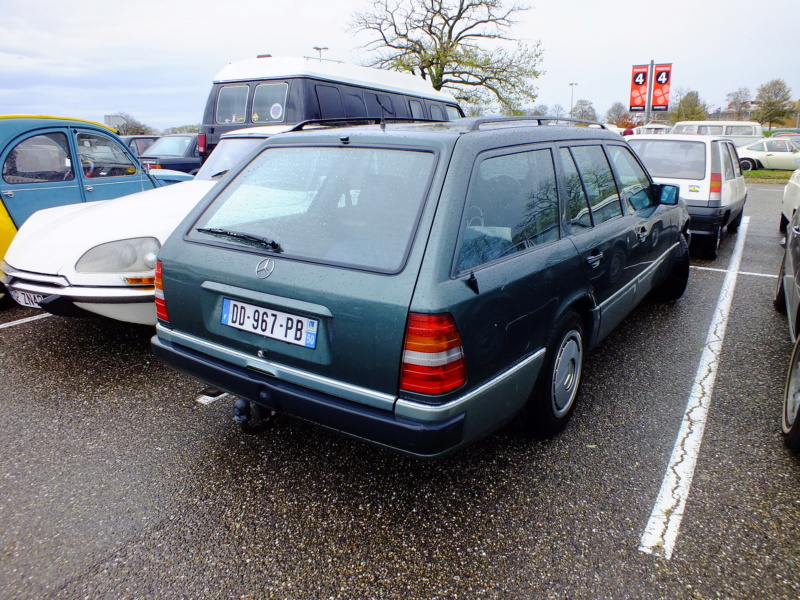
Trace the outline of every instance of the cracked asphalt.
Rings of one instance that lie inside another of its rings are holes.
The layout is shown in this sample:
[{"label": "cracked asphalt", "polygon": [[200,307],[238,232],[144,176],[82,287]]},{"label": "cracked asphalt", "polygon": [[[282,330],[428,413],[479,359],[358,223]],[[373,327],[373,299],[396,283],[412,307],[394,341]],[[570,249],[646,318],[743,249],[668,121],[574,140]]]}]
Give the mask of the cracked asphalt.
[{"label": "cracked asphalt", "polygon": [[[563,434],[548,442],[531,442],[508,428],[441,462],[421,463],[296,421],[284,420],[266,436],[244,437],[232,421],[230,397],[205,406],[195,401],[203,386],[166,368],[152,357],[148,343],[153,329],[106,321],[49,317],[0,329],[0,597],[19,599],[127,598],[256,599],[691,599],[800,598],[800,460],[784,448],[780,432],[780,409],[791,344],[785,319],[772,309],[772,292],[782,253],[777,226],[782,187],[751,184],[746,212],[750,220],[704,433],[679,533],[670,559],[639,551],[639,544],[658,495],[696,375],[736,237],[724,235],[719,259],[711,262],[694,257],[689,290],[677,304],[644,303],[589,357],[575,415]],[[0,312],[0,327],[38,313],[17,307]]]}]

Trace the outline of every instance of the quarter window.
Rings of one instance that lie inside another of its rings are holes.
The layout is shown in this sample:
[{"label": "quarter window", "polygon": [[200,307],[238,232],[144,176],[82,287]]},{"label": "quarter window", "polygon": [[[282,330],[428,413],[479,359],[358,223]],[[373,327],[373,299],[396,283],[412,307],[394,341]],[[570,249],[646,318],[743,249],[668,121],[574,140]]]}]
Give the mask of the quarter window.
[{"label": "quarter window", "polygon": [[461,271],[559,238],[558,200],[552,152],[545,149],[487,158],[480,163],[470,184],[462,227],[462,242],[457,269]]},{"label": "quarter window", "polygon": [[50,133],[37,135],[26,139],[12,149],[3,163],[2,175],[4,180],[11,184],[31,183],[55,181],[75,180],[75,175],[71,163],[67,137],[62,133]]}]

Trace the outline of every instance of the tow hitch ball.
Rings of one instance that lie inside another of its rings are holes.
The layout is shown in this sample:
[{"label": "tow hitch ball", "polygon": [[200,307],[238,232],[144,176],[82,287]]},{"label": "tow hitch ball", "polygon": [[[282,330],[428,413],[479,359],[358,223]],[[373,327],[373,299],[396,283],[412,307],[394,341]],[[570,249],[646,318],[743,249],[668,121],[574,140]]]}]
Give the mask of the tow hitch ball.
[{"label": "tow hitch ball", "polygon": [[242,398],[236,398],[233,407],[234,415],[234,419],[244,433],[249,434],[256,434],[271,428],[274,424],[276,417],[275,411],[260,407],[246,399]]}]

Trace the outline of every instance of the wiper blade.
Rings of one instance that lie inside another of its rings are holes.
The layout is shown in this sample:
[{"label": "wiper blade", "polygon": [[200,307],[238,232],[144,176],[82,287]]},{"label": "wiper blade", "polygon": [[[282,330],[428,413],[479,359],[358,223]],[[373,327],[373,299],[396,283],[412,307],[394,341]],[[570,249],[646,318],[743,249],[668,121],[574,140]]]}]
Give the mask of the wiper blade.
[{"label": "wiper blade", "polygon": [[215,179],[224,175],[228,173],[230,169],[225,169],[225,170],[218,172],[211,176],[211,179]]},{"label": "wiper blade", "polygon": [[217,228],[195,228],[198,232],[216,235],[220,235],[257,243],[262,246],[267,248],[277,253],[279,253],[283,251],[279,243],[271,239],[253,234]]}]

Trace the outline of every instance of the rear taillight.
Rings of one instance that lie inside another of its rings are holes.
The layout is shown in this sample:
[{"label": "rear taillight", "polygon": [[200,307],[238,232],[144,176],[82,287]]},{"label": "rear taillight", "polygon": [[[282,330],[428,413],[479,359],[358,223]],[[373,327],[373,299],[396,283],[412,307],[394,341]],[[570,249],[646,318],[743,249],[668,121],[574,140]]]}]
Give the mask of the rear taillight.
[{"label": "rear taillight", "polygon": [[163,289],[162,266],[161,261],[157,261],[155,275],[155,301],[157,318],[164,321],[169,321],[169,319],[164,297]]},{"label": "rear taillight", "polygon": [[206,152],[206,134],[200,132],[197,137],[197,146],[199,154],[204,155]]},{"label": "rear taillight", "polygon": [[722,177],[720,173],[711,173],[710,190],[710,200],[721,200],[722,182]]},{"label": "rear taillight", "polygon": [[431,315],[410,313],[407,325],[400,384],[400,388],[405,391],[434,395],[442,394],[461,387],[466,381],[466,370],[461,339],[453,317],[448,314]]}]

